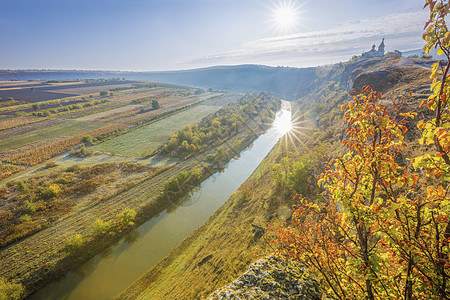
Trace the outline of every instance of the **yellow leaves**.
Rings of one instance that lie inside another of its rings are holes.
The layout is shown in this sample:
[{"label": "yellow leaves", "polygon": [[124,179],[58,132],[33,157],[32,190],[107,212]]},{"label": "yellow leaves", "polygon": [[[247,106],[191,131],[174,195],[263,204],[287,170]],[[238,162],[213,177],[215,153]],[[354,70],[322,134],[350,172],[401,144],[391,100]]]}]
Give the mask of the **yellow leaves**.
[{"label": "yellow leaves", "polygon": [[450,32],[446,32],[443,39],[442,38],[442,42],[446,47],[449,44],[450,40]]},{"label": "yellow leaves", "polygon": [[[432,72],[430,76],[430,77],[433,81],[434,82],[438,81],[437,80],[438,69],[440,64],[438,63],[434,63],[432,66]],[[426,53],[428,51],[428,47],[427,49]],[[427,54],[428,56],[428,53]]]}]

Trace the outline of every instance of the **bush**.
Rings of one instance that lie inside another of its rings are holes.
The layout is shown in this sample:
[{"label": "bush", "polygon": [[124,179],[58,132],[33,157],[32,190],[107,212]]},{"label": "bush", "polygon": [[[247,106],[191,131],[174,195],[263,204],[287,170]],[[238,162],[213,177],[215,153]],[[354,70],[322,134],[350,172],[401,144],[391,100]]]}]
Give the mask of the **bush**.
[{"label": "bush", "polygon": [[0,277],[0,299],[9,300],[20,299],[22,295],[24,292],[24,287],[19,283],[12,283],[8,282],[3,278]]},{"label": "bush", "polygon": [[3,198],[7,198],[9,194],[9,189],[6,187],[0,187],[0,197]]},{"label": "bush", "polygon": [[32,214],[36,212],[37,208],[35,204],[27,200],[25,200],[20,208],[25,214]]},{"label": "bush", "polygon": [[59,184],[64,184],[64,185],[69,183],[69,180],[68,179],[64,177],[61,177],[57,179],[56,180],[55,182]]},{"label": "bush", "polygon": [[58,164],[58,163],[51,161],[47,163],[45,167],[46,168],[53,168],[59,165]]},{"label": "bush", "polygon": [[119,226],[124,227],[126,227],[134,225],[133,219],[134,220],[137,214],[134,210],[127,208],[118,215],[118,220]]},{"label": "bush", "polygon": [[73,150],[70,152],[70,156],[83,157],[89,157],[95,155],[97,152],[87,149],[85,146],[83,146],[78,150]]},{"label": "bush", "polygon": [[67,168],[66,171],[67,172],[71,172],[76,173],[80,171],[81,169],[79,165],[75,164],[76,165],[73,165]]},{"label": "bush", "polygon": [[96,220],[92,226],[92,232],[94,235],[98,235],[103,234],[107,232],[111,229],[112,225],[111,222],[107,222],[100,219],[96,219]]},{"label": "bush", "polygon": [[39,189],[42,199],[47,200],[58,196],[61,192],[61,191],[60,187],[56,184],[51,184],[51,185],[43,187],[42,187]]},{"label": "bush", "polygon": [[73,253],[80,249],[84,244],[85,242],[83,237],[81,234],[77,234],[75,235],[70,237],[66,239],[65,245],[63,249],[63,251],[69,253]]},{"label": "bush", "polygon": [[85,135],[82,139],[82,143],[84,143],[86,145],[91,145],[92,143],[92,137],[88,135],[86,137]]},{"label": "bush", "polygon": [[22,193],[27,193],[29,191],[28,186],[22,181],[20,180],[16,182],[15,187],[16,189]]},{"label": "bush", "polygon": [[158,101],[156,100],[152,100],[152,109],[159,109],[161,107]]},{"label": "bush", "polygon": [[21,216],[19,220],[21,221],[19,222],[26,222],[31,221],[31,217],[27,214],[25,214]]}]

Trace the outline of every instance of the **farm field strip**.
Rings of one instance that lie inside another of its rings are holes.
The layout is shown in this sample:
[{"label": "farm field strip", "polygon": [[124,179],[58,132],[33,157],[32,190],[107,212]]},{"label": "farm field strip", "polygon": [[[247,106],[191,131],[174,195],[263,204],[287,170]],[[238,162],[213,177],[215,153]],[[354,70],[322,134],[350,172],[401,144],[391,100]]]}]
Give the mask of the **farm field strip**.
[{"label": "farm field strip", "polygon": [[2,120],[0,120],[0,130],[4,130],[9,128],[13,128],[13,127],[25,125],[27,124],[39,122],[45,120],[45,119],[37,117],[31,116],[30,117],[10,118]]},{"label": "farm field strip", "polygon": [[113,90],[113,95],[109,100],[112,102],[130,102],[133,100],[137,99],[156,95],[163,91],[167,91],[167,88],[160,87],[157,87],[153,88],[144,88],[114,92]]},{"label": "farm field strip", "polygon": [[92,94],[101,92],[102,91],[108,91],[108,93],[110,89],[126,87],[130,87],[132,86],[131,82],[130,84],[112,85],[105,86],[89,87],[73,87],[62,89],[58,89],[57,91],[61,93],[73,94],[80,95]]},{"label": "farm field strip", "polygon": [[51,138],[39,141],[29,144],[13,149],[7,151],[2,153],[0,153],[0,160],[4,161],[13,156],[19,154],[41,147],[51,143],[59,141],[65,139],[62,137],[53,137],[55,138]]},{"label": "farm field strip", "polygon": [[17,86],[28,87],[42,84],[42,82],[40,81],[4,81],[0,81],[0,90],[1,88]]},{"label": "farm field strip", "polygon": [[38,130],[16,136],[13,136],[0,140],[0,153],[4,152],[7,150],[16,148],[39,141],[51,138],[58,137],[65,137],[72,136],[83,133],[83,132],[102,127],[105,124],[101,123],[87,122],[80,122],[70,121],[68,123]]},{"label": "farm field strip", "polygon": [[17,100],[22,100],[34,103],[43,101],[78,96],[85,94],[94,94],[103,91],[108,91],[111,89],[126,87],[131,87],[133,84],[140,83],[139,81],[119,81],[108,81],[90,82],[86,81],[70,82],[52,83],[48,81],[45,81],[38,83],[32,85],[24,82],[21,82],[16,85],[8,85],[4,84],[0,89],[0,97],[5,98],[5,99],[11,97]]},{"label": "farm field strip", "polygon": [[200,121],[201,119],[214,112],[220,109],[220,106],[206,106],[200,105],[156,122],[135,130],[129,133],[117,137],[97,145],[93,147],[93,150],[101,151],[129,156],[140,156],[140,153],[154,149],[169,139],[171,135],[185,125]]},{"label": "farm field strip", "polygon": [[194,95],[186,97],[181,97],[175,100],[178,100],[176,101],[172,101],[165,107],[178,107],[202,101],[218,96],[222,95],[224,94],[208,93],[207,94],[199,95]]},{"label": "farm field strip", "polygon": [[29,133],[40,130],[68,123],[71,120],[67,120],[59,118],[56,118],[52,119],[43,119],[42,121],[28,124],[24,124],[24,125],[6,129],[2,130],[0,130],[0,140],[6,139],[11,137]]},{"label": "farm field strip", "polygon": [[97,113],[74,119],[77,121],[99,121],[110,115],[113,115],[117,113],[122,113],[131,111],[142,108],[144,106],[140,105],[127,105],[118,108],[114,108],[110,110]]},{"label": "farm field strip", "polygon": [[[190,109],[188,106],[200,105],[211,106],[209,103],[210,101],[214,101],[216,106],[221,106],[225,105],[226,101],[223,104],[220,100],[225,97],[223,94],[214,94],[210,97],[205,97],[205,99],[199,100],[192,100],[192,99],[188,102],[178,102],[174,104],[168,105],[163,104],[162,111],[157,110],[153,110],[143,113],[138,114],[134,116],[124,116],[120,118],[120,123],[124,124],[133,125],[141,123],[139,122],[144,122],[158,115],[172,112],[176,109],[180,109],[184,107],[186,109]],[[236,100],[236,95],[231,95],[233,101]],[[221,99],[213,99],[218,97]],[[219,100],[218,102],[214,100]],[[201,101],[205,101],[204,103]]]},{"label": "farm field strip", "polygon": [[64,152],[76,146],[81,143],[84,136],[90,136],[96,138],[100,136],[109,135],[114,132],[116,132],[124,127],[116,124],[110,124],[100,128],[86,131],[81,134],[75,135],[70,137],[64,138],[62,140],[51,143],[46,144],[39,148],[35,148],[26,152],[15,155],[9,156],[6,161],[16,164],[20,165],[33,166],[40,163],[52,158],[54,156]]}]

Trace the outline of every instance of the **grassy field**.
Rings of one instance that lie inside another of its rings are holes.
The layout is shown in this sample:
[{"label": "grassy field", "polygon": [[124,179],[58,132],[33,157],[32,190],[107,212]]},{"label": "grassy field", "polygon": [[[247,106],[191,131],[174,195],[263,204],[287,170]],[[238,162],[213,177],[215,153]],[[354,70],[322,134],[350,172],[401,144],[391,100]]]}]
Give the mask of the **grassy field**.
[{"label": "grassy field", "polygon": [[179,113],[126,134],[122,135],[93,147],[93,150],[119,154],[129,156],[138,157],[141,153],[151,151],[169,139],[171,135],[185,125],[200,121],[204,117],[220,109],[220,106],[207,106],[201,105],[196,107]]},{"label": "grassy field", "polygon": [[75,121],[64,124],[31,132],[17,136],[12,136],[8,138],[0,140],[0,153],[10,149],[14,149],[28,144],[47,139],[57,137],[67,137],[83,133],[83,132],[99,128],[106,125],[102,123],[84,122],[80,122]]}]

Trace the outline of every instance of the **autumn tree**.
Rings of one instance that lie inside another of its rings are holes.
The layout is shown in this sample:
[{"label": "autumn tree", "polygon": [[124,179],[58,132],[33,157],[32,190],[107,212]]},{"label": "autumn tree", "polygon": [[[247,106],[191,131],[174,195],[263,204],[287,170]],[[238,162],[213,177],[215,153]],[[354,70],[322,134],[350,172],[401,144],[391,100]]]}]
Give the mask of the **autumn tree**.
[{"label": "autumn tree", "polygon": [[[449,89],[450,36],[445,20],[450,8],[449,0],[427,0],[425,7],[430,8],[430,17],[425,26],[424,38],[426,42],[424,50],[427,54],[431,48],[438,48],[438,54],[446,56],[446,63],[436,62],[432,69],[432,95],[423,101],[419,107],[426,105],[434,114],[434,118],[418,121],[418,127],[422,132],[419,143],[433,147],[434,151],[415,158],[412,168],[398,157],[404,147],[403,138],[406,131],[406,122],[413,114],[396,112],[397,104],[393,106],[394,115],[390,114],[386,107],[380,104],[381,94],[366,88],[349,103],[343,107],[348,125],[347,137],[343,142],[348,150],[346,154],[331,161],[326,170],[319,178],[319,184],[326,188],[328,194],[324,202],[319,205],[300,198],[300,204],[295,207],[291,224],[280,228],[271,228],[275,234],[274,242],[278,247],[278,252],[289,258],[301,260],[319,276],[327,292],[340,299],[354,298],[379,299],[450,299],[449,283],[450,201],[449,193],[450,165],[450,115],[448,99]],[[430,177],[427,184],[418,184],[418,176],[423,174]]]},{"label": "autumn tree", "polygon": [[[413,114],[396,111],[394,115],[390,114],[386,106],[380,103],[382,94],[365,87],[361,93],[354,96],[352,101],[342,107],[348,127],[346,131],[348,137],[342,143],[349,149],[346,154],[333,160],[327,165],[323,174],[319,176],[319,183],[329,192],[325,202],[320,205],[313,204],[303,199],[294,210],[292,226],[287,226],[274,230],[276,237],[274,241],[280,252],[290,258],[304,261],[314,272],[319,274],[328,292],[341,299],[345,299],[351,297],[373,299],[382,297],[387,299],[400,296],[404,291],[407,279],[400,275],[406,263],[394,260],[395,252],[387,250],[388,243],[380,225],[395,213],[399,192],[415,185],[416,177],[408,173],[407,168],[399,165],[397,156],[405,145],[403,141],[407,119],[412,118]],[[398,284],[391,279],[397,276],[402,283]]]},{"label": "autumn tree", "polygon": [[429,110],[434,111],[434,117],[428,120],[422,120],[417,124],[422,133],[419,143],[434,146],[435,151],[416,158],[413,166],[423,170],[427,176],[434,178],[434,184],[427,186],[427,192],[424,196],[422,212],[420,221],[423,225],[421,241],[415,241],[413,249],[423,258],[419,266],[421,278],[432,290],[433,294],[437,294],[442,298],[450,298],[448,283],[450,275],[449,251],[450,233],[449,215],[450,211],[449,183],[450,175],[450,137],[449,86],[450,50],[450,35],[445,20],[450,10],[449,0],[427,0],[425,5],[430,11],[429,20],[425,23],[423,38],[426,42],[424,50],[427,55],[431,49],[437,49],[437,53],[445,57],[446,62],[437,62],[433,64],[431,77],[433,81],[431,85],[432,94],[420,104],[420,107],[426,105]]}]

